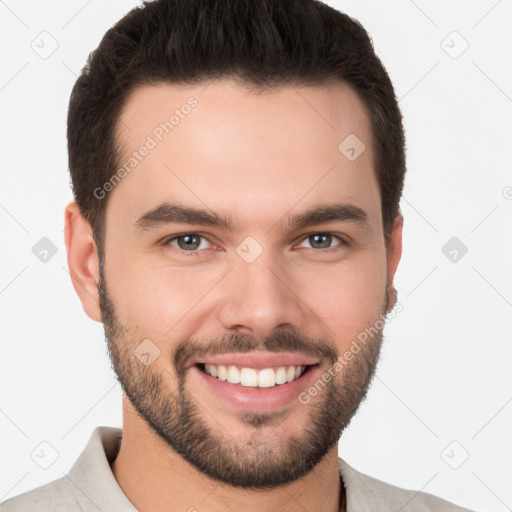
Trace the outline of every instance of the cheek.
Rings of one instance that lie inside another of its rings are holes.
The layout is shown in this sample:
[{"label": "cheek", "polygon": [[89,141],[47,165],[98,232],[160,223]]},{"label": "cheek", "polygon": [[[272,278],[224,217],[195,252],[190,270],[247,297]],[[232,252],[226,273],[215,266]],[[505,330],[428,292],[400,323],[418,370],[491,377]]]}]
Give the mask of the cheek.
[{"label": "cheek", "polygon": [[124,325],[135,327],[140,334],[158,342],[169,341],[169,339],[182,339],[190,334],[190,325],[201,310],[202,301],[221,279],[226,269],[215,266],[184,266],[180,268],[172,268],[164,262],[142,255],[125,256],[116,258],[113,250],[111,261],[119,261],[119,264],[109,266],[107,276],[109,291],[115,304],[118,315]]},{"label": "cheek", "polygon": [[337,340],[337,344],[343,347],[350,344],[364,329],[375,323],[381,314],[384,304],[386,289],[386,272],[385,261],[373,258],[365,262],[352,263],[348,262],[335,268],[318,268],[313,272],[304,272],[301,278],[302,283],[299,295],[304,302],[329,329],[328,333]]},{"label": "cheek", "polygon": [[[229,278],[223,279],[229,266],[221,264],[185,265],[181,268],[173,267],[144,255],[116,252],[112,246],[110,260],[106,266],[109,291],[116,307],[116,311],[121,322],[139,336],[153,340],[161,347],[168,346],[171,340],[183,340],[198,333],[204,326],[216,324],[214,313],[220,305],[215,298],[227,296],[223,293],[223,286],[228,286]],[[342,348],[349,345],[357,335],[376,321],[381,313],[385,296],[386,274],[385,257],[377,251],[368,251],[356,257],[334,264],[321,265],[312,263],[289,266],[283,279],[288,282],[293,294],[302,305],[304,315],[302,329],[316,334],[324,333],[333,337]]]}]

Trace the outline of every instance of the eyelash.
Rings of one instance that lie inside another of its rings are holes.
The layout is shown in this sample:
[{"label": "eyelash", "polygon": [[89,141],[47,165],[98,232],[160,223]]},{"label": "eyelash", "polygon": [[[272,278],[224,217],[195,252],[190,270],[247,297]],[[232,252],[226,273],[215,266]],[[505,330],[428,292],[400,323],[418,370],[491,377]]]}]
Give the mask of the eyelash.
[{"label": "eyelash", "polygon": [[[348,247],[350,244],[343,236],[328,232],[322,232],[318,231],[304,236],[299,243],[302,243],[306,240],[316,235],[330,236],[339,240],[340,243],[336,244],[335,246],[324,249],[319,249],[311,248],[314,252],[331,253],[337,251],[344,247]],[[195,236],[207,240],[211,243],[208,238],[198,233],[190,232],[179,235],[175,235],[170,238],[165,239],[162,243],[163,246],[169,246],[173,241],[185,236]],[[195,257],[199,256],[201,252],[206,249],[198,249],[187,251],[180,248],[171,246],[187,257]]]}]

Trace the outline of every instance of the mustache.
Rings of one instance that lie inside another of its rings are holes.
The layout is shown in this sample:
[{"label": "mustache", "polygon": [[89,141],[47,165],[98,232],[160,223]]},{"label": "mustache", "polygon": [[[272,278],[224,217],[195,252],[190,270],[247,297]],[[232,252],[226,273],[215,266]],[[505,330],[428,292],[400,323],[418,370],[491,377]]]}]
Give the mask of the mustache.
[{"label": "mustache", "polygon": [[275,333],[261,340],[239,333],[230,333],[225,336],[211,338],[205,341],[200,341],[187,340],[179,344],[174,353],[173,360],[178,377],[183,378],[191,360],[209,356],[231,353],[246,353],[254,351],[264,351],[276,353],[299,353],[319,359],[321,365],[324,361],[330,366],[335,364],[339,357],[339,353],[334,343],[328,339],[308,336],[297,332],[284,331]]}]

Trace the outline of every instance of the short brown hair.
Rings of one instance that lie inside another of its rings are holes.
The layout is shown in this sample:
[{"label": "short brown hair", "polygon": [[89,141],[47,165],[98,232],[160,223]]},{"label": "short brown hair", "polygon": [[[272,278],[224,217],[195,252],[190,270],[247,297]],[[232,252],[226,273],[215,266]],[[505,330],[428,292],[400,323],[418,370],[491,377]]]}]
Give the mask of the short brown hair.
[{"label": "short brown hair", "polygon": [[129,95],[138,86],[158,83],[195,84],[218,78],[233,78],[250,86],[265,88],[284,86],[315,86],[342,80],[351,85],[365,103],[370,117],[377,178],[381,190],[383,227],[387,244],[399,206],[405,175],[405,145],[401,114],[391,81],[384,67],[374,51],[371,40],[361,24],[347,15],[315,0],[153,0],[133,9],[107,31],[97,49],[91,53],[72,91],[68,114],[68,143],[69,165],[74,195],[82,213],[91,225],[97,242],[102,243],[104,218],[108,197],[100,199],[92,192],[108,181],[116,172],[120,159],[116,128],[120,115]]}]

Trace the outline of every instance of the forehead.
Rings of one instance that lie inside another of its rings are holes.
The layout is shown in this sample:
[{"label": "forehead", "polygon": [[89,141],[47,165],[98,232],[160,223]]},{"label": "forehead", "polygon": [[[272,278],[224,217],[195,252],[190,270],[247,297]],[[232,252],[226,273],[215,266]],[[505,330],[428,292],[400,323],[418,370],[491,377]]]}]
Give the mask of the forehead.
[{"label": "forehead", "polygon": [[119,167],[125,169],[111,194],[110,201],[114,206],[121,201],[130,220],[134,222],[141,214],[166,202],[181,202],[185,204],[206,206],[219,213],[236,213],[242,222],[270,222],[273,204],[277,213],[322,202],[350,201],[368,210],[380,219],[380,195],[374,170],[370,123],[365,105],[351,87],[344,83],[310,87],[282,87],[264,92],[252,90],[230,80],[218,80],[195,85],[162,84],[139,87],[128,98],[117,127],[120,155]]}]

